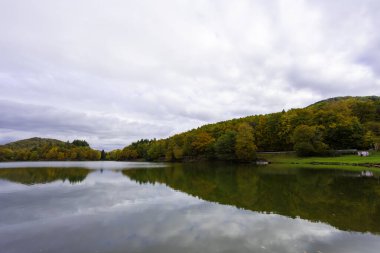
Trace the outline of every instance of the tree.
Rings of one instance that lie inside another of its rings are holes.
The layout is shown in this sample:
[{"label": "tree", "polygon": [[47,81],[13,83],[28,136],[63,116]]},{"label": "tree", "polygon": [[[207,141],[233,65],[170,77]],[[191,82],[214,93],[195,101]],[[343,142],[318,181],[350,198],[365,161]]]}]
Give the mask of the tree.
[{"label": "tree", "polygon": [[353,106],[352,111],[358,118],[361,123],[371,121],[375,119],[376,117],[376,108],[375,104],[371,101],[358,101],[360,102],[356,102]]},{"label": "tree", "polygon": [[37,151],[32,151],[30,155],[29,160],[35,161],[39,160],[39,156]]},{"label": "tree", "polygon": [[58,152],[57,156],[57,160],[61,161],[65,160],[65,154],[62,152]]},{"label": "tree", "polygon": [[246,162],[254,160],[256,157],[256,151],[257,147],[254,143],[253,135],[253,131],[251,127],[247,123],[243,123],[239,125],[236,137],[236,141],[235,152],[237,158],[241,161]]},{"label": "tree", "polygon": [[[308,155],[327,154],[330,148],[335,149],[364,148],[372,145],[374,139],[377,147],[379,146],[380,130],[380,97],[341,97],[321,101],[302,109],[292,109],[278,113],[250,116],[207,125],[178,134],[163,140],[163,151],[157,152],[156,141],[144,139],[131,144],[127,147],[136,151],[139,159],[151,159],[158,156],[165,157],[167,161],[173,161],[202,158],[227,160],[232,159],[252,159],[250,154],[255,154],[251,150],[256,150],[256,144],[259,151],[286,151],[292,149],[299,150],[299,154]],[[245,124],[251,133],[249,140],[242,138],[237,141],[238,129]],[[236,132],[234,142],[231,132]],[[306,137],[309,133],[309,138],[300,137],[303,133]],[[304,126],[312,127],[306,130]],[[295,133],[297,126],[299,132]]]},{"label": "tree", "polygon": [[49,160],[57,160],[58,154],[58,147],[53,147],[47,152],[46,157],[46,159]]},{"label": "tree", "polygon": [[176,160],[181,160],[183,157],[183,149],[177,145],[174,145],[173,150],[173,155]]},{"label": "tree", "polygon": [[371,121],[373,122],[368,122],[365,124],[365,128],[367,131],[371,131],[374,135],[379,136],[380,136],[380,122]]},{"label": "tree", "polygon": [[114,150],[110,152],[107,153],[107,160],[121,160],[120,157],[122,151],[119,149],[115,149],[117,150]]},{"label": "tree", "polygon": [[191,144],[192,149],[194,150],[197,155],[209,155],[210,152],[212,148],[212,144],[213,144],[215,140],[209,133],[205,132],[201,132],[196,135],[194,140]]},{"label": "tree", "polygon": [[359,120],[355,117],[340,117],[337,121],[333,123],[326,126],[325,135],[325,143],[331,147],[335,149],[361,148],[363,141],[365,133],[363,126],[360,124]]},{"label": "tree", "polygon": [[365,135],[364,136],[363,144],[363,148],[367,149],[369,148],[373,148],[375,144],[375,136],[372,131],[367,131]]},{"label": "tree", "polygon": [[89,147],[89,144],[84,140],[75,140],[71,143],[75,146],[82,147]]},{"label": "tree", "polygon": [[106,152],[103,150],[102,149],[101,154],[100,160],[106,160],[106,156],[107,156]]},{"label": "tree", "polygon": [[321,132],[316,126],[300,125],[294,130],[293,137],[294,145],[294,149],[299,156],[311,156],[319,154],[320,155],[326,154],[328,151],[328,146],[323,141]]},{"label": "tree", "polygon": [[139,158],[139,156],[138,152],[134,149],[130,147],[126,147],[128,148],[124,148],[121,152],[118,158],[120,159],[118,160],[134,160],[138,158]]},{"label": "tree", "polygon": [[164,156],[164,149],[162,141],[154,141],[150,146],[147,152],[148,160],[157,160],[162,157]]},{"label": "tree", "polygon": [[221,160],[232,160],[236,159],[235,149],[236,141],[236,137],[237,133],[234,131],[229,130],[224,134],[219,137],[215,143],[214,146],[216,157]]},{"label": "tree", "polygon": [[14,158],[14,153],[11,149],[7,148],[1,148],[0,146],[0,161],[6,161],[13,160]]},{"label": "tree", "polygon": [[174,139],[173,139],[166,141],[166,148],[163,150],[166,162],[167,161],[178,161],[183,159],[184,151],[183,153],[183,148],[182,148],[176,143],[180,142],[184,143],[182,141],[178,141],[178,138]]}]

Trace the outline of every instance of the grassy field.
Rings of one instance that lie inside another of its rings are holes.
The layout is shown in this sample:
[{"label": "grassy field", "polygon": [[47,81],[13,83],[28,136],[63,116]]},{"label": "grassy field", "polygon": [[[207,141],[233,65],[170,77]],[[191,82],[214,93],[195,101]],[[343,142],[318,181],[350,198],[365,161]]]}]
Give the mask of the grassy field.
[{"label": "grassy field", "polygon": [[329,165],[327,164],[334,165],[351,165],[358,166],[363,165],[376,167],[376,165],[380,165],[380,152],[371,152],[370,156],[366,157],[362,157],[355,155],[345,155],[334,157],[298,157],[294,154],[259,154],[258,158],[262,159],[266,159],[272,163],[293,164],[324,164]]},{"label": "grassy field", "polygon": [[370,171],[375,175],[380,177],[380,168],[374,167],[369,167],[357,165],[342,165],[320,164],[301,164],[281,163],[273,163],[262,167],[270,167],[273,171],[273,169],[277,169],[283,171],[298,169],[329,170],[337,170],[350,171],[355,172]]}]

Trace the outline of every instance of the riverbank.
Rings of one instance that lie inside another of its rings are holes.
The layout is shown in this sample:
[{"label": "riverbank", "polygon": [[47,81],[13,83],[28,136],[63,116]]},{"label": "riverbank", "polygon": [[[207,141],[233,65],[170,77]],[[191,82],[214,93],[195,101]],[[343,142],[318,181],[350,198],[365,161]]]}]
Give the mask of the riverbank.
[{"label": "riverbank", "polygon": [[311,165],[333,165],[356,166],[374,168],[380,168],[380,152],[371,152],[369,156],[363,157],[356,155],[344,155],[333,157],[299,157],[294,154],[261,154],[257,157],[260,159],[264,159],[274,164],[288,164]]}]

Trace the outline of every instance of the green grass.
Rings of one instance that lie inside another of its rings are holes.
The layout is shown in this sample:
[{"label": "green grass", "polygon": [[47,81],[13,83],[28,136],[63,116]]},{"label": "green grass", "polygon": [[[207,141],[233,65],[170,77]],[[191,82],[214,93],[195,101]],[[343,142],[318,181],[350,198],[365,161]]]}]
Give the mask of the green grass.
[{"label": "green grass", "polygon": [[259,158],[268,160],[272,163],[298,164],[336,164],[359,165],[380,165],[380,152],[373,152],[367,157],[362,157],[355,155],[345,155],[334,157],[298,157],[294,154],[259,154]]},{"label": "green grass", "polygon": [[327,170],[335,170],[354,171],[371,171],[375,173],[376,175],[380,175],[380,168],[373,167],[369,167],[357,165],[343,165],[321,164],[311,164],[281,163],[274,163],[273,164],[265,165],[275,169],[287,170],[288,168],[289,170],[296,169],[306,169]]},{"label": "green grass", "polygon": [[296,169],[294,168],[302,169],[306,168],[319,169],[336,169],[350,171],[359,171],[368,170],[373,172],[377,175],[380,175],[380,168],[374,165],[380,165],[380,152],[373,152],[367,157],[362,157],[355,155],[344,155],[336,157],[298,157],[294,154],[259,154],[258,157],[260,159],[265,159],[271,162],[269,166],[281,169]]}]

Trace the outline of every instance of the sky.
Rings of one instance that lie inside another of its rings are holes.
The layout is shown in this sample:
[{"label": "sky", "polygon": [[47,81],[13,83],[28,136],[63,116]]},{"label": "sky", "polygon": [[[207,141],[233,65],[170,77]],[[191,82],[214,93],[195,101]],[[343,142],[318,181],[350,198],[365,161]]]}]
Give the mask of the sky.
[{"label": "sky", "polygon": [[306,106],[323,99],[338,96],[380,95],[380,0],[159,0],[0,0],[0,144],[20,139],[38,136],[65,140],[86,139],[93,148],[109,150],[122,147],[141,138],[162,138],[209,123],[256,114],[262,114]]}]

